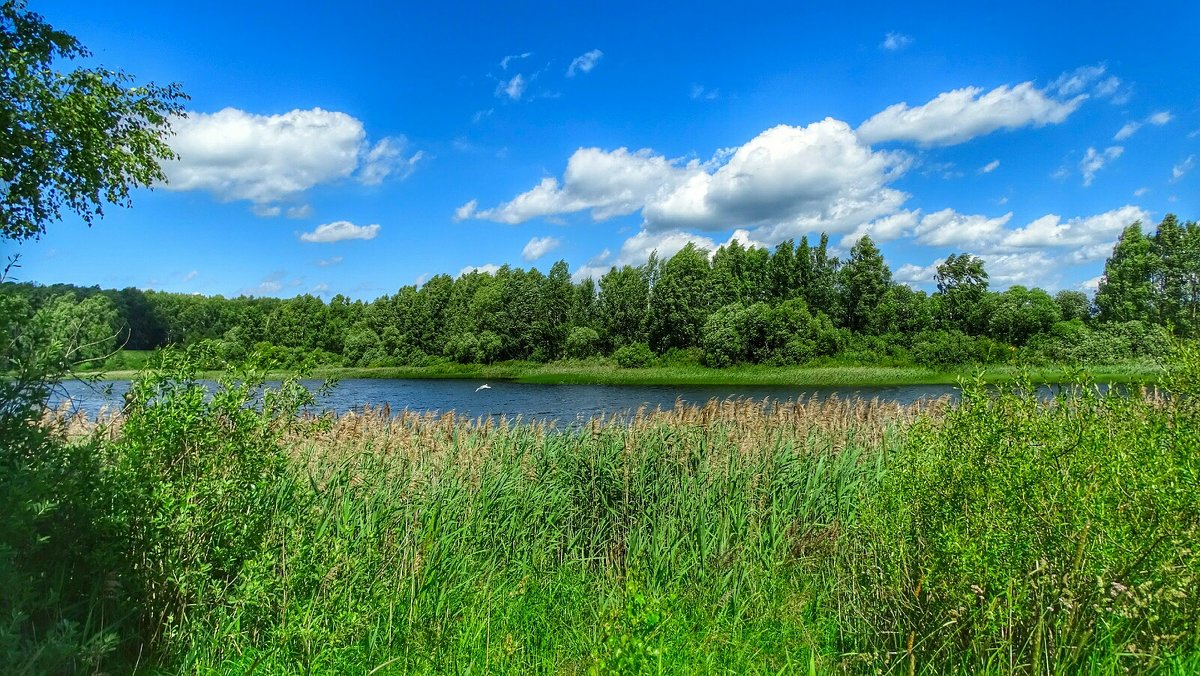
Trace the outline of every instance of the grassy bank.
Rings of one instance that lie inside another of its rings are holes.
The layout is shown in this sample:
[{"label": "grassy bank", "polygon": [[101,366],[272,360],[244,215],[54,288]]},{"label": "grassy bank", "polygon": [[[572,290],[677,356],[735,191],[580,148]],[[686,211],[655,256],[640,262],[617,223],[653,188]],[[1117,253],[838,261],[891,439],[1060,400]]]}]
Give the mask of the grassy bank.
[{"label": "grassy bank", "polygon": [[[766,385],[820,387],[856,387],[954,384],[981,376],[984,382],[1003,383],[1026,377],[1038,383],[1068,383],[1084,378],[1104,383],[1152,383],[1163,373],[1161,366],[1150,364],[1100,365],[1080,368],[1061,366],[1023,368],[1000,366],[941,371],[918,367],[888,366],[824,366],[808,367],[738,366],[720,369],[691,365],[659,366],[640,368],[621,368],[611,364],[559,362],[550,364],[506,363],[491,365],[470,365],[450,364],[422,367],[317,367],[310,372],[316,378],[441,379],[471,379],[548,384],[666,385],[753,386]],[[122,369],[105,372],[105,378],[128,379],[137,375],[135,370]],[[285,378],[290,372],[278,371],[272,377]],[[206,374],[214,378],[220,373],[213,371]]]},{"label": "grassy bank", "polygon": [[[1200,490],[1200,355],[1191,354],[1166,383],[1174,397],[1108,395],[1073,387],[1048,403],[1022,388],[969,392],[955,408],[936,402],[913,407],[857,401],[809,401],[775,407],[732,401],[643,415],[628,425],[593,425],[571,431],[414,415],[294,419],[286,402],[303,392],[289,386],[251,406],[256,391],[234,386],[207,400],[186,370],[148,378],[135,388],[128,416],[87,439],[71,480],[87,487],[87,510],[74,515],[65,496],[43,542],[82,542],[70,574],[36,577],[77,621],[75,635],[0,626],[0,639],[37,669],[125,670],[136,661],[177,673],[264,673],[1195,673],[1200,667]],[[42,567],[61,566],[65,552],[43,549]]]}]

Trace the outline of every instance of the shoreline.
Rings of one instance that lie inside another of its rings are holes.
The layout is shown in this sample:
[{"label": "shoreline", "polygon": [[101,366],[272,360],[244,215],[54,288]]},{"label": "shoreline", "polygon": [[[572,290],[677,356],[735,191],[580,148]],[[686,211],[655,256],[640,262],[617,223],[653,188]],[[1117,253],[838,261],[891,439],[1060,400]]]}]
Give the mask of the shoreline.
[{"label": "shoreline", "polygon": [[[985,383],[1003,383],[1018,380],[1024,372],[1036,384],[1057,384],[1080,381],[1081,377],[1098,383],[1119,384],[1152,384],[1163,372],[1162,366],[1145,364],[1108,365],[1075,368],[1059,366],[1021,368],[1012,366],[1000,366],[944,371],[915,367],[839,366],[803,367],[739,366],[719,369],[696,366],[664,366],[627,369],[604,365],[570,364],[498,364],[494,365],[451,365],[427,367],[318,367],[305,374],[305,378],[336,379],[490,380],[534,384],[741,386],[871,387],[933,385],[952,385],[981,378]],[[116,370],[104,372],[80,372],[79,377],[99,376],[101,380],[128,380],[138,373],[134,370]],[[294,370],[270,371],[269,378],[280,378],[296,374]],[[207,378],[221,375],[221,371],[206,371],[201,375]]]}]

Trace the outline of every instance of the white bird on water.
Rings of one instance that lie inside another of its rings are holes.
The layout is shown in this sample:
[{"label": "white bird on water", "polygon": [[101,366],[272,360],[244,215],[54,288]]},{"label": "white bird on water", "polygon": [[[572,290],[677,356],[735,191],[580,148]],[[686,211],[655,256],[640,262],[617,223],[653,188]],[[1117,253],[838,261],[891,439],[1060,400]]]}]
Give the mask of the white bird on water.
[{"label": "white bird on water", "polygon": [[485,384],[480,385],[475,391],[475,392],[479,392],[481,390],[487,389],[491,389],[491,386],[485,383]]}]

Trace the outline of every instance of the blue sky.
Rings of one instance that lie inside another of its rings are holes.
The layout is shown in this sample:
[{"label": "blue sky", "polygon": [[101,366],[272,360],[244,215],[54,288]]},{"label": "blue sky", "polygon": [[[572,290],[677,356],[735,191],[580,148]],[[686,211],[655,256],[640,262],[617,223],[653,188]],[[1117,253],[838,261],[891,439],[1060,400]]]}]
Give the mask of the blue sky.
[{"label": "blue sky", "polygon": [[733,239],[765,245],[826,230],[843,251],[863,232],[876,238],[899,280],[927,288],[935,262],[956,251],[983,255],[996,288],[1017,283],[1059,289],[1093,286],[1120,227],[1138,218],[1155,224],[1168,211],[1190,220],[1200,215],[1200,75],[1196,41],[1200,4],[1185,2],[1108,8],[1098,3],[1008,3],[999,11],[928,4],[802,3],[548,4],[378,6],[358,3],[87,3],[31,2],[52,24],[77,36],[94,52],[93,62],[126,70],[143,80],[180,81],[192,99],[172,141],[182,160],[168,167],[169,185],[135,193],[132,209],[113,209],[91,230],[72,217],[50,226],[40,241],[3,246],[21,255],[20,280],[235,295],[343,294],[368,300],[439,273],[506,264],[547,268],[564,257],[577,277],[644,260],[652,249],[668,255],[691,239],[712,247]]}]

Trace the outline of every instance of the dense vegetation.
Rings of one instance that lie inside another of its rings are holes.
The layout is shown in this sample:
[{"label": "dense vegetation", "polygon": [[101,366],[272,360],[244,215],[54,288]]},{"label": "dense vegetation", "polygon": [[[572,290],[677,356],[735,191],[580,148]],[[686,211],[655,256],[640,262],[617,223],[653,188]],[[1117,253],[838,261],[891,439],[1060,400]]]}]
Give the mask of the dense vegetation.
[{"label": "dense vegetation", "polygon": [[211,397],[188,354],[168,351],[136,382],[122,415],[81,435],[40,420],[39,406],[4,411],[4,471],[0,473],[0,671],[7,673],[126,671],[134,665],[177,672],[348,673],[550,672],[593,673],[797,672],[1034,673],[1196,672],[1200,652],[1200,351],[1183,346],[1164,385],[1168,396],[1067,387],[1047,402],[1025,384],[996,391],[969,387],[957,408],[934,403],[911,409],[858,401],[818,401],[778,406],[728,402],[563,431],[533,425],[371,414],[315,419],[294,416],[307,394],[292,382],[264,392],[253,373],[232,374]]},{"label": "dense vegetation", "polygon": [[[955,255],[939,270],[939,292],[930,297],[893,284],[870,240],[861,241],[843,265],[816,249],[783,245],[773,254],[731,246],[709,258],[691,246],[668,261],[612,271],[599,282],[571,285],[563,263],[545,277],[535,271],[446,277],[369,304],[301,298],[231,300],[6,284],[0,294],[0,673],[1032,673],[1200,672],[1200,353],[1193,340],[1174,346],[1160,391],[1101,392],[1084,384],[1040,397],[1028,382],[993,390],[969,385],[959,406],[934,403],[906,409],[872,402],[716,403],[564,431],[535,425],[376,414],[313,418],[296,415],[312,395],[293,379],[264,389],[260,353],[222,378],[215,392],[198,379],[199,367],[262,348],[268,357],[319,351],[353,363],[556,358],[609,353],[621,364],[636,365],[672,351],[694,352],[710,363],[789,362],[835,353],[916,354],[932,335],[977,355],[1002,340],[1037,354],[1038,341],[1078,351],[1070,359],[1124,358],[1197,330],[1197,227],[1167,218],[1151,238],[1129,227],[1109,262],[1093,316],[1082,295],[1012,289],[992,295],[978,258]],[[52,58],[82,55],[70,36],[52,30],[18,1],[0,2],[4,112],[14,122],[0,147],[0,175],[14,189],[3,206],[0,239],[35,238],[60,209],[99,210],[101,202],[122,202],[131,186],[147,181],[163,152],[155,111],[171,110],[177,89],[122,87],[124,75],[76,70],[77,81],[47,69]],[[47,396],[72,367],[106,358],[122,328],[133,347],[168,347],[135,379],[118,417],[79,427],[46,412]],[[37,118],[69,97],[70,120]]]},{"label": "dense vegetation", "polygon": [[1014,352],[1028,363],[1107,364],[1162,356],[1171,335],[1200,336],[1200,227],[1168,215],[1151,235],[1144,234],[1139,223],[1130,224],[1116,244],[1094,302],[1079,291],[1048,292],[1017,286],[990,292],[983,260],[968,254],[952,255],[937,268],[937,291],[931,295],[894,282],[881,254],[869,237],[862,237],[844,262],[830,256],[824,235],[817,246],[786,241],[771,251],[732,243],[711,254],[689,245],[665,261],[653,256],[645,266],[614,268],[596,280],[571,281],[566,262],[555,263],[548,273],[505,266],[494,273],[473,272],[454,279],[445,274],[367,303],[336,296],[328,304],[311,294],[291,299],[206,297],[149,291],[7,284],[3,293],[21,298],[27,313],[45,313],[66,332],[86,323],[96,357],[120,343],[135,351],[169,345],[204,345],[214,363],[239,360],[251,353],[266,353],[285,366],[311,363],[340,366],[425,366],[450,362],[488,364],[511,360],[543,362],[604,356],[625,367],[670,363],[801,365],[825,363],[945,367],[1010,361]]}]

